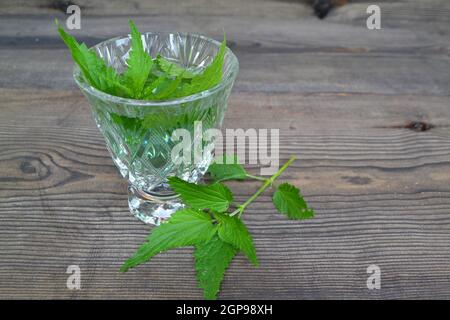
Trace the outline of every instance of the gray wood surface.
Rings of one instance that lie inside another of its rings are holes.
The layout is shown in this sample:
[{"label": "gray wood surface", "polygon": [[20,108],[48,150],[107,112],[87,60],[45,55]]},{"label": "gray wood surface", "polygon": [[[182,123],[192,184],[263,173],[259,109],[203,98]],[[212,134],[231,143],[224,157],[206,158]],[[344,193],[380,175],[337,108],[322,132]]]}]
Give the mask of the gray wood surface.
[{"label": "gray wood surface", "polygon": [[[254,269],[241,255],[233,261],[225,277],[220,298],[251,299],[330,299],[334,298],[361,299],[450,298],[450,1],[380,1],[383,30],[371,31],[365,25],[367,1],[353,1],[334,9],[323,21],[314,17],[307,1],[237,0],[218,1],[194,0],[182,1],[76,1],[82,8],[82,29],[73,33],[89,44],[128,32],[126,22],[131,16],[142,30],[162,30],[198,32],[220,39],[223,29],[240,61],[241,70],[230,100],[224,128],[279,128],[282,161],[294,153],[299,158],[282,178],[298,185],[317,214],[315,219],[302,222],[289,221],[275,213],[268,192],[250,206],[244,217],[254,237],[261,266]],[[160,254],[149,263],[124,274],[117,273],[119,266],[143,240],[151,228],[134,219],[128,212],[125,180],[119,176],[106,150],[103,139],[91,117],[88,104],[74,84],[71,74],[72,63],[67,50],[56,36],[53,18],[65,19],[61,9],[65,1],[36,0],[32,1],[0,1],[0,298],[118,298],[165,299],[202,298],[201,290],[197,288],[190,248],[175,250]],[[66,288],[66,267],[73,264],[80,265],[82,273],[82,289],[74,292]],[[368,290],[366,269],[371,263],[381,267],[382,290]],[[243,200],[257,189],[257,183],[231,183],[238,201]]]}]

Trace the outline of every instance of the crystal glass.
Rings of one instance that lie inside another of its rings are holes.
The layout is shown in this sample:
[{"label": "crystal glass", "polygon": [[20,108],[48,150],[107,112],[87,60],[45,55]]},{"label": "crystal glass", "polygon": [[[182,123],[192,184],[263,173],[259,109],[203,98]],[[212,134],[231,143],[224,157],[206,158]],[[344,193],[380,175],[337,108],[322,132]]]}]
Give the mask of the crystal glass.
[{"label": "crystal glass", "polygon": [[[127,178],[129,183],[128,194],[130,212],[145,223],[158,224],[184,205],[166,183],[169,176],[176,176],[190,182],[198,182],[205,172],[213,159],[212,142],[203,142],[203,149],[207,150],[198,161],[193,161],[189,164],[172,161],[172,148],[180,141],[173,141],[172,134],[173,130],[182,128],[188,130],[194,142],[194,125],[196,121],[202,121],[202,129],[220,128],[227,108],[227,101],[236,76],[238,72],[238,62],[236,57],[227,47],[225,55],[222,81],[216,86],[202,92],[186,97],[164,101],[149,101],[128,99],[110,95],[94,88],[84,81],[79,68],[75,67],[74,72],[75,81],[89,101],[96,124],[104,136],[107,147],[115,164],[123,177]],[[199,35],[178,33],[145,33],[142,37],[145,50],[153,57],[160,55],[192,71],[199,71],[212,62],[220,47],[220,42]],[[129,37],[121,37],[105,41],[93,47],[96,52],[100,56],[119,73],[125,70],[131,44]]]}]

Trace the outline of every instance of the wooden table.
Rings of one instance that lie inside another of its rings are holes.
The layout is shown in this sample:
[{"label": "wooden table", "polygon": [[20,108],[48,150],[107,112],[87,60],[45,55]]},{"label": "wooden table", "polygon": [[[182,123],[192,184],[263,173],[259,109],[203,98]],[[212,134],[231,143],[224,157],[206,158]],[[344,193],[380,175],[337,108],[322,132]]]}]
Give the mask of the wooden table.
[{"label": "wooden table", "polygon": [[[299,186],[316,213],[316,218],[303,222],[289,221],[275,212],[268,192],[250,206],[244,218],[254,236],[261,267],[253,268],[242,255],[233,261],[225,277],[220,298],[246,299],[419,298],[450,298],[450,2],[446,0],[418,1],[380,1],[382,30],[367,30],[366,23],[368,1],[353,1],[330,12],[323,21],[315,17],[310,6],[300,1],[187,0],[173,5],[163,1],[74,1],[82,9],[82,29],[73,34],[91,45],[101,40],[128,33],[127,19],[132,17],[141,30],[171,30],[202,33],[220,39],[225,29],[231,47],[240,59],[241,71],[230,99],[225,128],[280,128],[281,162],[293,155],[300,157],[282,178]],[[124,274],[117,273],[119,266],[143,240],[151,228],[131,216],[127,204],[127,182],[119,176],[105,147],[104,140],[93,122],[87,102],[75,85],[71,75],[72,63],[67,50],[56,34],[53,17],[64,20],[65,1],[36,0],[27,2],[1,1],[0,10],[0,298],[140,298],[144,299],[201,298],[202,294],[196,283],[190,248],[170,251],[154,258],[152,262]],[[366,269],[373,263],[381,268],[381,290],[368,290]],[[67,290],[68,265],[79,265],[81,269],[81,290]],[[257,183],[233,183],[237,200],[242,201],[256,190]]]}]

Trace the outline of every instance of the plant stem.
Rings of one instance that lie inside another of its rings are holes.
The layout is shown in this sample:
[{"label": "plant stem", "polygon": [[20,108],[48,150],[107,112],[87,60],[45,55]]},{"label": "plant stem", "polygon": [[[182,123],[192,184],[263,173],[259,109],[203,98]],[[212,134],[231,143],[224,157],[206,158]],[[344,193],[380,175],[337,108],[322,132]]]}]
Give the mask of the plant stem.
[{"label": "plant stem", "polygon": [[250,174],[246,174],[247,177],[253,179],[261,181],[265,181],[264,182],[268,180],[268,179],[256,176]]},{"label": "plant stem", "polygon": [[291,156],[291,158],[273,175],[268,179],[264,179],[264,184],[246,201],[230,214],[230,216],[234,216],[234,215],[238,214],[239,219],[248,205],[251,203],[273,183],[278,177],[296,158],[295,156]]}]

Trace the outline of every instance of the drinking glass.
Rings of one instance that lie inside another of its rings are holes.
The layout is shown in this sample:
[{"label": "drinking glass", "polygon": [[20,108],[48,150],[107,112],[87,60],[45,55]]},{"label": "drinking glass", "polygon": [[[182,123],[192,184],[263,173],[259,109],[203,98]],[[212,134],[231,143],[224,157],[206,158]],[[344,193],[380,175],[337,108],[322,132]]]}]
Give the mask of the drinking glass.
[{"label": "drinking glass", "polygon": [[[90,104],[95,122],[105,139],[107,147],[115,164],[123,177],[128,179],[128,202],[131,213],[145,223],[157,224],[169,218],[172,213],[184,205],[166,182],[171,175],[196,184],[203,176],[213,159],[213,142],[202,141],[203,153],[198,161],[182,162],[173,160],[172,148],[180,142],[174,140],[172,134],[175,129],[186,129],[194,139],[196,121],[201,121],[203,131],[213,128],[217,129],[221,127],[227,107],[227,101],[239,69],[238,60],[228,47],[225,53],[222,79],[219,84],[209,89],[186,97],[163,101],[134,100],[110,95],[90,86],[84,79],[79,68],[74,67],[74,79]],[[144,33],[142,37],[144,48],[152,57],[160,55],[194,72],[199,72],[211,63],[220,48],[219,42],[200,35],[180,33]],[[92,49],[120,74],[126,69],[131,45],[130,36],[110,39],[95,46]]]}]

